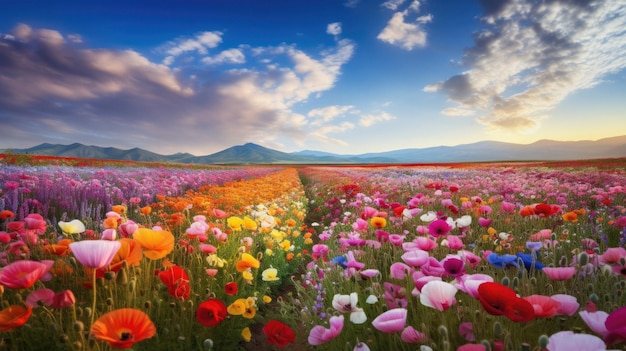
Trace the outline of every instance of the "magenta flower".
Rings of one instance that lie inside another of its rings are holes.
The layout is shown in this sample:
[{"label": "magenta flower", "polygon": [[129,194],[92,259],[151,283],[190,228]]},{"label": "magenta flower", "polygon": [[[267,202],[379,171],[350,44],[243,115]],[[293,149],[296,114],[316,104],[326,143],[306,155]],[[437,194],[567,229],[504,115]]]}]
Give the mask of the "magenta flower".
[{"label": "magenta flower", "polygon": [[17,289],[26,289],[31,287],[38,280],[45,276],[51,266],[40,262],[28,260],[20,260],[9,264],[0,270],[0,284],[8,288]]},{"label": "magenta flower", "polygon": [[436,238],[438,237],[445,236],[451,231],[452,227],[446,220],[441,219],[437,219],[432,222],[428,225],[428,228],[429,234]]},{"label": "magenta flower", "polygon": [[308,343],[312,345],[320,345],[325,343],[337,337],[341,332],[343,328],[344,324],[344,318],[341,314],[340,316],[336,316],[330,317],[330,328],[327,329],[322,326],[316,326],[312,328],[309,334],[308,339]]},{"label": "magenta flower", "polygon": [[463,275],[466,273],[465,268],[465,261],[458,256],[448,255],[441,261],[441,265],[445,271],[445,275],[453,277],[458,277]]},{"label": "magenta flower", "polygon": [[455,295],[458,289],[451,284],[443,281],[434,280],[427,283],[421,288],[420,301],[423,305],[442,311],[446,310],[456,303]]},{"label": "magenta flower", "polygon": [[607,329],[607,333],[604,337],[604,339],[608,345],[610,345],[621,342],[626,341],[626,307],[623,307],[616,310],[609,314],[605,322],[605,325]]},{"label": "magenta flower", "polygon": [[404,329],[408,312],[406,308],[394,308],[382,313],[372,321],[372,325],[378,330],[385,333],[393,333],[400,332]]},{"label": "magenta flower", "polygon": [[76,258],[84,267],[98,269],[108,266],[122,244],[118,241],[100,240],[84,240],[78,242],[74,242],[69,245],[69,247]]}]

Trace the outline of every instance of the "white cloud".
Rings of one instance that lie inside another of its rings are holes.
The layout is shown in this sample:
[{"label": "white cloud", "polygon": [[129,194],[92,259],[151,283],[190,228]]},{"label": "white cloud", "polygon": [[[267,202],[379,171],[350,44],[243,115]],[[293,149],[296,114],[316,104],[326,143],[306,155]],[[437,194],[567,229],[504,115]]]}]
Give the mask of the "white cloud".
[{"label": "white cloud", "polygon": [[327,25],[327,32],[328,34],[336,36],[341,34],[342,30],[341,24],[340,22],[336,22]]},{"label": "white cloud", "polygon": [[396,11],[399,7],[401,5],[406,1],[404,0],[388,0],[383,3],[382,6],[393,11]]},{"label": "white cloud", "polygon": [[227,49],[212,57],[204,57],[201,61],[207,64],[242,64],[246,62],[244,52],[243,54],[242,50],[233,48],[234,49]]},{"label": "white cloud", "polygon": [[481,110],[485,113],[477,120],[491,129],[517,131],[536,128],[547,113],[573,92],[600,84],[606,76],[626,68],[626,2],[605,0],[591,3],[539,2],[527,0],[517,0],[491,4],[485,8],[484,22],[492,25],[477,33],[474,47],[468,50],[464,62],[470,69],[445,81],[426,86],[423,91],[440,91],[446,93],[451,101],[463,108]]},{"label": "white cloud", "polygon": [[453,108],[448,108],[444,109],[441,113],[444,115],[449,116],[454,116],[452,117],[459,116],[470,116],[475,115],[475,111],[469,109],[457,108],[451,107]]},{"label": "white cloud", "polygon": [[391,115],[386,112],[381,112],[377,114],[368,114],[361,116],[358,122],[358,124],[364,127],[369,127],[373,125],[381,122],[388,121],[395,119],[395,117]]},{"label": "white cloud", "polygon": [[194,38],[180,38],[164,45],[161,49],[163,51],[168,55],[163,62],[165,64],[171,64],[175,57],[185,53],[196,52],[201,55],[208,55],[208,49],[217,47],[222,41],[222,37],[223,33],[218,31],[206,31],[197,34]]},{"label": "white cloud", "polygon": [[342,106],[337,105],[333,106],[328,106],[323,108],[319,108],[311,110],[307,115],[309,117],[313,117],[314,119],[311,123],[311,125],[319,125],[330,122],[336,118],[354,110],[354,106],[350,105]]},{"label": "white cloud", "polygon": [[422,47],[426,45],[427,39],[427,34],[421,26],[421,24],[429,22],[428,16],[424,16],[420,17],[420,21],[416,21],[415,23],[409,23],[405,22],[406,12],[396,12],[379,35],[376,37],[380,40],[389,44],[396,45],[406,50],[412,50],[417,47]]}]

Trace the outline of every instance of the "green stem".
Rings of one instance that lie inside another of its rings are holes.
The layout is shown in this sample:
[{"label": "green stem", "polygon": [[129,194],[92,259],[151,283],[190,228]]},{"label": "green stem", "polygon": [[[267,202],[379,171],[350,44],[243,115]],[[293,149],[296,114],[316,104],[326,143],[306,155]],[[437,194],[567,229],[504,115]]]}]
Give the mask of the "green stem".
[{"label": "green stem", "polygon": [[90,326],[89,330],[90,330],[94,323],[95,316],[96,310],[96,301],[97,297],[96,282],[96,273],[97,271],[94,267],[92,275],[92,287],[93,291],[92,308],[91,319]]}]

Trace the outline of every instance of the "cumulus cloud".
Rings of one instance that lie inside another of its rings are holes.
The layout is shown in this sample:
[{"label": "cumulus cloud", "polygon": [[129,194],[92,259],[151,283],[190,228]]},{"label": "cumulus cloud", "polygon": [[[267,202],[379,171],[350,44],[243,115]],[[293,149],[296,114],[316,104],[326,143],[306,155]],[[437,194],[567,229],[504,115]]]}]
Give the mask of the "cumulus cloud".
[{"label": "cumulus cloud", "polygon": [[222,41],[222,37],[223,33],[218,31],[207,31],[196,34],[193,38],[180,38],[166,44],[160,49],[166,52],[168,56],[164,59],[163,63],[167,65],[171,64],[178,55],[190,52],[196,52],[202,55],[208,55],[208,49],[217,47]]},{"label": "cumulus cloud", "polygon": [[[433,16],[430,14],[419,16],[411,20],[410,18],[420,11],[420,1],[414,0],[402,11],[398,11],[394,13],[383,30],[378,34],[377,39],[409,51],[415,48],[425,46],[427,42],[427,34],[424,28],[425,24],[432,22]],[[383,3],[383,7],[396,11],[404,4],[404,0],[391,0]]]},{"label": "cumulus cloud", "polygon": [[467,109],[459,108],[451,107],[453,108],[447,108],[442,111],[442,115],[443,114],[447,116],[454,116],[452,117],[459,116],[470,116],[475,115],[475,111]]},{"label": "cumulus cloud", "polygon": [[488,26],[476,34],[474,46],[466,51],[463,63],[469,67],[467,71],[426,87],[424,91],[446,93],[450,101],[458,104],[461,109],[479,110],[482,114],[477,120],[492,130],[519,131],[537,128],[548,112],[575,91],[589,88],[601,83],[607,76],[626,68],[626,2],[603,0],[584,2],[553,1],[541,2],[527,0],[483,1],[484,13],[481,20]]},{"label": "cumulus cloud", "polygon": [[340,22],[336,22],[327,25],[327,33],[331,35],[336,35],[334,36],[341,34],[342,30],[341,24]]},{"label": "cumulus cloud", "polygon": [[[304,129],[310,125],[308,117],[293,111],[293,106],[332,88],[341,74],[342,66],[352,58],[354,44],[347,40],[336,41],[336,46],[317,53],[308,53],[287,44],[274,48],[237,48],[256,52],[260,64],[251,68],[217,71],[214,65],[188,67],[181,64],[186,56],[199,53],[222,41],[209,35],[199,35],[195,39],[204,49],[190,42],[183,41],[163,54],[177,54],[181,59],[177,68],[155,63],[136,51],[77,47],[58,31],[18,25],[10,35],[0,35],[0,124],[4,133],[2,143],[11,147],[28,147],[40,142],[70,143],[75,142],[104,146],[139,147],[161,153],[172,153],[184,150],[200,155],[211,153],[240,142],[266,140],[273,143],[278,138],[285,140],[303,140],[306,136]],[[329,133],[337,133],[351,128],[348,123],[338,127],[324,126],[313,136],[322,139]],[[226,50],[212,58],[222,57],[223,62],[237,63],[245,53]]]},{"label": "cumulus cloud", "polygon": [[313,118],[311,125],[315,126],[330,122],[331,121],[340,116],[344,115],[350,111],[354,111],[355,107],[351,105],[341,106],[336,105],[334,106],[329,106],[322,108],[317,108],[310,111],[306,116]]}]

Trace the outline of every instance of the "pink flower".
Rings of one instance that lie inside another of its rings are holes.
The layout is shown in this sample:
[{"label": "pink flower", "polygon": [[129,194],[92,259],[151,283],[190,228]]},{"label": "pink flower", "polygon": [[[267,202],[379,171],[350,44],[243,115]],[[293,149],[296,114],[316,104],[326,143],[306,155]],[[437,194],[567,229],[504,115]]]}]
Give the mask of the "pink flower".
[{"label": "pink flower", "polygon": [[460,346],[455,350],[458,351],[486,351],[486,349],[485,345],[481,344],[465,344]]},{"label": "pink flower", "polygon": [[621,258],[626,258],[626,250],[622,247],[615,247],[613,248],[608,248],[603,254],[599,256],[599,262],[603,264],[608,264],[612,265],[619,264]]},{"label": "pink flower", "polygon": [[493,282],[493,277],[489,275],[483,274],[473,274],[469,275],[465,275],[457,278],[457,281],[455,285],[458,289],[468,294],[474,298],[478,298],[478,288],[482,283],[487,282]]},{"label": "pink flower", "polygon": [[423,305],[442,311],[446,310],[456,303],[455,295],[458,289],[451,284],[443,281],[434,280],[429,282],[421,288],[420,301]]},{"label": "pink flower", "polygon": [[78,261],[85,267],[99,269],[108,266],[115,255],[121,246],[120,241],[98,240],[82,240],[84,241],[74,242],[68,245]]},{"label": "pink flower", "polygon": [[390,267],[390,274],[392,278],[402,280],[405,278],[406,274],[410,274],[412,272],[412,268],[409,266],[401,262],[394,262]]},{"label": "pink flower", "polygon": [[227,213],[225,211],[218,209],[213,209],[212,212],[215,217],[219,219],[222,219],[227,217]]},{"label": "pink flower", "polygon": [[406,308],[395,308],[386,311],[381,314],[372,321],[372,325],[378,330],[385,333],[393,333],[402,331],[404,329],[408,312]]},{"label": "pink flower", "polygon": [[470,341],[475,341],[475,336],[473,330],[473,324],[470,322],[461,322],[459,326],[459,335],[461,335],[465,340]]},{"label": "pink flower", "polygon": [[344,315],[330,317],[330,328],[327,329],[322,326],[314,326],[311,330],[308,337],[308,343],[312,345],[320,345],[325,343],[337,337],[341,332],[343,328],[344,324]]},{"label": "pink flower", "polygon": [[506,201],[502,201],[500,206],[502,211],[506,213],[513,214],[515,211],[515,204]]},{"label": "pink flower", "polygon": [[557,309],[557,315],[566,315],[571,316],[575,314],[579,309],[580,305],[577,301],[576,297],[570,295],[564,294],[557,294],[550,297],[560,303]]},{"label": "pink flower", "polygon": [[602,311],[590,312],[584,310],[578,312],[581,318],[590,329],[596,333],[604,337],[609,333],[605,324],[605,323],[609,315],[607,312]]},{"label": "pink flower", "polygon": [[45,276],[49,269],[48,265],[40,262],[27,260],[20,260],[9,264],[0,270],[0,284],[1,284],[8,288],[17,289],[26,289],[31,287],[38,280]]},{"label": "pink flower", "polygon": [[101,238],[103,240],[107,240],[111,241],[115,240],[117,236],[117,232],[116,229],[110,228],[103,230]]},{"label": "pink flower", "polygon": [[118,228],[119,231],[121,236],[125,238],[127,237],[131,237],[135,231],[139,228],[138,224],[131,220],[127,220],[126,222],[119,225]]},{"label": "pink flower", "polygon": [[534,313],[535,317],[551,317],[557,314],[560,303],[548,296],[540,295],[531,295],[522,298],[527,301],[532,305],[534,309]]},{"label": "pink flower", "polygon": [[420,267],[428,262],[429,257],[429,253],[427,251],[419,250],[413,250],[403,254],[401,257],[404,262],[411,266],[416,267]]},{"label": "pink flower", "polygon": [[35,307],[39,307],[40,303],[47,306],[51,305],[55,294],[53,290],[45,288],[47,289],[39,289],[32,292],[26,297],[25,304],[28,306]]},{"label": "pink flower", "polygon": [[452,250],[457,250],[465,248],[465,246],[462,240],[458,236],[452,235],[448,235],[441,243],[442,246],[446,246],[450,248]]},{"label": "pink flower", "polygon": [[479,217],[478,222],[481,227],[489,227],[491,225],[492,221],[492,219],[485,218],[481,217]]},{"label": "pink flower", "polygon": [[414,238],[414,244],[415,242],[417,248],[421,250],[427,251],[431,251],[437,247],[437,243],[433,240],[428,237],[422,236]]},{"label": "pink flower", "polygon": [[466,264],[470,265],[473,268],[477,267],[481,260],[481,258],[473,253],[473,252],[465,250],[460,250],[456,253],[465,260]]},{"label": "pink flower", "polygon": [[213,277],[215,277],[217,275],[218,271],[217,269],[206,269],[205,272],[208,276]]},{"label": "pink flower", "polygon": [[401,338],[403,342],[416,344],[419,343],[424,343],[428,341],[428,339],[427,335],[421,332],[417,331],[414,327],[410,326],[408,326],[402,331],[401,336]]},{"label": "pink flower", "polygon": [[451,231],[452,227],[446,220],[440,219],[436,219],[438,220],[435,220],[429,224],[428,229],[429,234],[436,238],[439,237],[447,235],[450,231]]},{"label": "pink flower", "polygon": [[605,350],[606,346],[602,340],[594,335],[575,333],[571,331],[561,331],[563,332],[558,332],[550,336],[546,350],[553,351],[589,350]]},{"label": "pink flower", "polygon": [[74,295],[72,291],[70,290],[65,290],[54,294],[52,301],[51,306],[52,307],[56,309],[61,308],[66,308],[71,307],[75,304],[76,300]]},{"label": "pink flower", "polygon": [[200,244],[199,247],[202,252],[206,254],[212,254],[217,252],[217,248],[214,246],[210,244]]},{"label": "pink flower", "polygon": [[572,278],[576,272],[576,267],[544,267],[542,270],[551,280],[556,281],[560,281],[567,280]]},{"label": "pink flower", "polygon": [[445,275],[453,277],[457,277],[461,276],[465,274],[465,261],[460,258],[459,256],[449,255],[442,259],[441,264],[445,271]]}]

